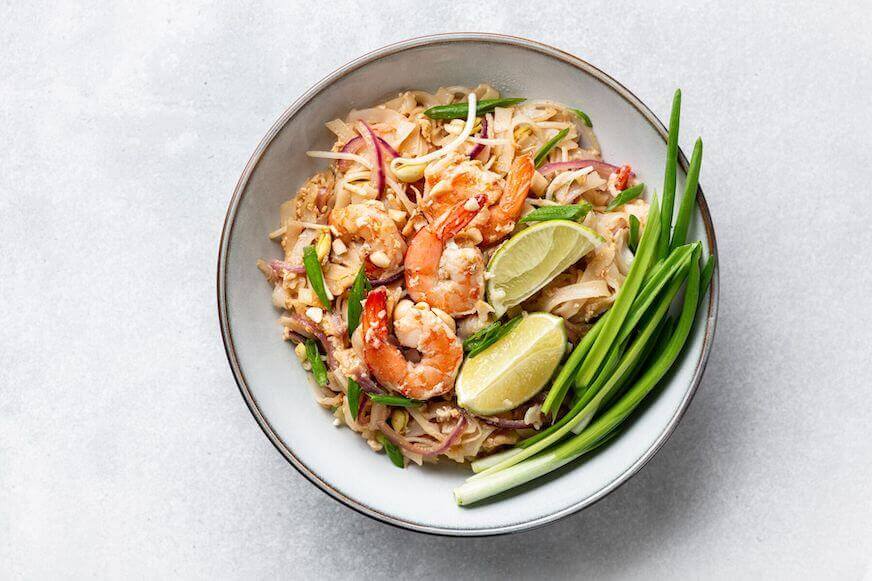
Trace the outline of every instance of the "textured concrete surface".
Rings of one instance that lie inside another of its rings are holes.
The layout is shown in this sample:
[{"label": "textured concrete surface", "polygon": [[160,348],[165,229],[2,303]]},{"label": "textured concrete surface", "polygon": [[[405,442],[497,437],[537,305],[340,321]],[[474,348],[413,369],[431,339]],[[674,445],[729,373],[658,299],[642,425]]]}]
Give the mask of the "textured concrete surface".
[{"label": "textured concrete surface", "polygon": [[[872,431],[869,419],[871,357],[870,171],[872,12],[864,2],[741,3],[454,2],[439,9],[433,3],[384,1],[363,10],[356,1],[205,4],[196,0],[182,3],[3,3],[0,33],[0,305],[0,578],[113,577],[230,578],[504,578],[537,576],[607,578],[862,578],[872,547]],[[370,49],[410,36],[456,30],[483,30],[530,36],[580,55],[614,75],[664,117],[675,85],[684,89],[683,147],[702,134],[707,146],[702,178],[718,231],[722,264],[719,332],[702,389],[670,442],[637,477],[591,509],[541,530],[509,537],[463,540],[414,535],[367,519],[327,498],[286,464],[255,425],[236,390],[219,341],[213,276],[220,226],[235,181],[255,145],[284,107],[325,73]]]}]

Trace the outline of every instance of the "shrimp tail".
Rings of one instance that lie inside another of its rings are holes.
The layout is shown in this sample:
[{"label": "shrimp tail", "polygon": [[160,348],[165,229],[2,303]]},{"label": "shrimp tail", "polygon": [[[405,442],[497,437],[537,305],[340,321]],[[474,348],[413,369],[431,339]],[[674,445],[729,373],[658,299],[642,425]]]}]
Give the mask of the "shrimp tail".
[{"label": "shrimp tail", "polygon": [[362,324],[367,344],[371,343],[384,342],[388,341],[387,312],[387,293],[385,287],[379,287],[369,292],[365,303]]},{"label": "shrimp tail", "polygon": [[531,185],[535,170],[535,166],[532,158],[528,155],[524,155],[515,160],[507,176],[507,185],[505,193],[498,202],[499,210],[512,220],[516,219],[520,215]]},{"label": "shrimp tail", "polygon": [[[459,203],[440,217],[434,225],[434,231],[439,239],[444,242],[454,237],[469,224],[487,203],[487,196],[484,194],[476,194],[474,197]],[[474,200],[475,204],[470,203]]]},{"label": "shrimp tail", "polygon": [[506,187],[498,202],[490,208],[490,219],[480,229],[485,244],[495,244],[513,230],[521,213],[532,182],[535,171],[535,165],[530,155],[525,155],[515,159],[506,178]]}]

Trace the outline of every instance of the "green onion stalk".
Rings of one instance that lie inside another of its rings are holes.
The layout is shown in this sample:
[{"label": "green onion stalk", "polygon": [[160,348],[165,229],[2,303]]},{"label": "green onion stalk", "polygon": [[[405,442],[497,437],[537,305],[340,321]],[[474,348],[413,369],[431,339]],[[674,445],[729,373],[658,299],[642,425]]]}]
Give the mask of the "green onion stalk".
[{"label": "green onion stalk", "polygon": [[[656,308],[622,357],[612,373],[608,374],[607,378],[589,401],[579,401],[566,417],[568,421],[561,420],[561,425],[539,440],[523,449],[521,453],[514,455],[474,476],[470,480],[483,478],[508,468],[544,450],[561,439],[578,426],[585,426],[598,410],[602,400],[616,388],[620,381],[624,377],[640,362],[648,344],[654,336],[661,322],[666,315],[670,305],[684,281],[684,277],[676,277],[659,301]],[[591,388],[596,388],[595,383]]]},{"label": "green onion stalk", "polygon": [[[589,425],[585,430],[554,447],[499,471],[494,470],[499,464],[472,477],[453,491],[458,505],[468,505],[504,492],[551,472],[577,459],[610,435],[635,409],[667,373],[682,351],[694,322],[700,288],[700,273],[698,261],[691,261],[681,313],[675,328],[642,376],[632,384],[623,396],[609,409]],[[523,452],[512,456],[510,460],[520,457]],[[647,323],[643,333],[650,329]],[[628,354],[635,348],[630,347]]]},{"label": "green onion stalk", "polygon": [[667,142],[667,155],[663,191],[662,220],[660,224],[661,234],[658,244],[657,258],[661,259],[666,256],[670,243],[670,236],[674,206],[678,144],[678,139],[680,119],[681,91],[677,88],[673,98]]}]

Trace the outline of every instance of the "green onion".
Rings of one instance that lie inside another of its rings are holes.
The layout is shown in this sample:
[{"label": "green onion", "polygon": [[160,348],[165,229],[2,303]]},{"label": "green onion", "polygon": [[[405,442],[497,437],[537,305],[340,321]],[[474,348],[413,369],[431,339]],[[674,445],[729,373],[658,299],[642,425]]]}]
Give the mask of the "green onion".
[{"label": "green onion", "polygon": [[517,316],[503,324],[498,321],[491,324],[477,332],[463,341],[463,348],[468,354],[468,358],[473,358],[489,347],[513,329],[521,321],[521,316]]},{"label": "green onion", "polygon": [[351,412],[354,419],[356,420],[359,413],[361,388],[358,383],[352,378],[348,378],[347,396]]},{"label": "green onion", "polygon": [[631,214],[629,216],[629,230],[628,245],[631,251],[635,254],[638,246],[639,238],[640,223],[638,219],[635,215]]},{"label": "green onion", "polygon": [[324,282],[323,275],[320,263],[318,259],[316,249],[312,244],[304,248],[303,253],[303,262],[310,285],[325,309],[331,311],[331,305]]},{"label": "green onion", "polygon": [[[635,326],[649,310],[654,300],[666,283],[678,275],[682,281],[685,276],[684,272],[693,256],[693,250],[698,245],[692,244],[676,249],[664,263],[659,264],[650,280],[646,282],[636,299],[616,342],[619,346],[628,338]],[[527,447],[538,441],[543,439],[570,421],[584,406],[590,400],[585,398],[589,391],[598,389],[603,385],[599,378],[589,387],[585,388],[581,397],[573,403],[572,409],[557,422],[548,428],[518,443],[518,447]],[[584,339],[598,331],[598,327],[604,318],[602,318],[588,333]],[[563,397],[561,395],[560,400],[562,404]],[[543,408],[548,402],[547,398]]]},{"label": "green onion", "polygon": [[412,407],[421,405],[421,401],[410,399],[402,396],[396,395],[369,394],[368,397],[374,403],[391,406],[404,407]]},{"label": "green onion", "polygon": [[519,220],[522,223],[555,220],[564,220],[577,221],[585,217],[591,209],[591,205],[586,202],[582,204],[564,205],[544,206],[536,209]]},{"label": "green onion", "polygon": [[671,247],[674,248],[681,245],[685,242],[693,209],[695,203],[703,152],[703,145],[702,140],[698,138],[695,143],[688,171],[684,194],[681,201],[672,236]]},{"label": "green onion", "polygon": [[675,278],[668,290],[659,300],[656,308],[620,360],[596,394],[589,402],[578,401],[572,411],[559,422],[547,430],[548,435],[523,447],[523,451],[472,477],[468,480],[483,479],[495,473],[506,469],[544,450],[549,446],[557,442],[578,426],[584,427],[597,411],[602,400],[613,392],[619,382],[637,365],[667,312],[672,301],[679,291],[684,279]]},{"label": "green onion", "polygon": [[349,338],[351,337],[359,324],[362,307],[362,303],[368,291],[371,290],[371,285],[365,275],[365,267],[363,265],[356,276],[349,293],[347,305],[347,325]]},{"label": "green onion", "polygon": [[578,367],[587,355],[608,317],[608,311],[593,326],[576,346],[554,380],[541,409],[544,414],[554,414],[560,409],[570,384],[577,371]]},{"label": "green onion", "polygon": [[[646,313],[658,293],[685,262],[689,259],[693,245],[685,245],[672,252],[669,257],[652,268],[636,298],[618,337],[618,342],[622,344],[637,323]],[[587,333],[573,351],[554,381],[542,408],[543,413],[555,413],[559,410],[569,386],[580,365],[590,350],[611,311],[607,311]]]},{"label": "green onion", "polygon": [[631,369],[627,375],[619,381],[614,390],[603,399],[600,406],[601,409],[606,409],[616,397],[623,395],[625,387],[638,379],[646,368],[650,365],[662,349],[664,342],[664,337],[669,337],[674,329],[675,320],[668,316],[660,323],[654,337],[646,349],[635,368]]},{"label": "green onion", "polygon": [[579,109],[574,109],[574,108],[570,110],[572,110],[576,115],[587,127],[592,128],[592,123],[590,117],[583,111]]},{"label": "green onion", "polygon": [[326,368],[322,360],[321,360],[317,345],[313,339],[307,339],[305,343],[307,358],[311,366],[313,374],[317,383],[324,387],[327,383],[327,373]]},{"label": "green onion", "polygon": [[547,156],[550,152],[559,142],[565,138],[569,131],[569,128],[564,128],[542,146],[535,155],[534,160],[534,164],[536,168],[539,168],[545,160]]},{"label": "green onion", "polygon": [[701,244],[697,242],[677,248],[667,258],[652,269],[650,278],[647,279],[638,294],[631,310],[624,322],[617,338],[617,343],[623,343],[629,336],[635,327],[646,314],[657,296],[670,280],[679,275],[683,278],[689,263],[694,253],[701,250]]},{"label": "green onion", "polygon": [[655,197],[650,204],[648,226],[645,230],[639,245],[639,251],[620,290],[614,303],[609,310],[608,319],[579,369],[576,382],[580,386],[587,386],[594,379],[620,330],[653,261],[660,232],[660,216],[659,205]]},{"label": "green onion", "polygon": [[[464,119],[468,116],[469,108],[468,102],[460,102],[451,104],[432,107],[424,111],[424,114],[432,119]],[[482,116],[483,114],[491,111],[497,107],[505,107],[515,105],[524,101],[524,98],[502,98],[498,99],[482,100],[477,103],[476,108],[476,116]]]},{"label": "green onion", "polygon": [[473,334],[465,339],[462,344],[464,351],[468,352],[494,332],[501,327],[502,323],[500,321],[496,321],[477,331]]},{"label": "green onion", "polygon": [[656,255],[658,259],[664,258],[670,245],[670,237],[674,207],[679,126],[681,98],[681,90],[677,89],[674,95],[670,119],[667,146],[667,155],[664,179],[662,210],[662,218],[660,226],[661,234],[658,243],[658,250]]},{"label": "green onion", "polygon": [[622,191],[606,206],[606,211],[609,212],[617,208],[638,197],[644,191],[645,184],[641,183],[633,186]]},{"label": "green onion", "polygon": [[398,447],[387,439],[387,437],[382,434],[378,434],[377,439],[383,446],[387,455],[392,463],[399,468],[404,468],[405,464],[403,456]]},{"label": "green onion", "polygon": [[[680,318],[675,330],[669,337],[651,365],[641,377],[627,391],[616,404],[598,418],[582,432],[557,446],[509,468],[485,476],[486,471],[472,477],[454,491],[457,505],[467,505],[511,489],[560,468],[589,451],[617,428],[634,410],[670,369],[680,353],[689,335],[695,316],[700,280],[698,262],[692,261]],[[524,454],[525,450],[511,457],[516,458]]]}]

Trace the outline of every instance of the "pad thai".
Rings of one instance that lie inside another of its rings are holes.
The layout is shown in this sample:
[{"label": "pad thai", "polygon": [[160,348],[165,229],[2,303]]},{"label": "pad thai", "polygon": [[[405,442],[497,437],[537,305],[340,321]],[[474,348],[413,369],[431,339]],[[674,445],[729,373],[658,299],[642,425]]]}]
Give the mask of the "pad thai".
[{"label": "pad thai", "polygon": [[[606,163],[587,114],[552,100],[507,98],[485,83],[476,87],[443,87],[432,93],[412,89],[373,107],[353,110],[325,124],[336,140],[330,150],[307,152],[310,157],[330,164],[310,177],[278,211],[278,228],[268,236],[282,245],[282,258],[257,262],[270,284],[284,339],[293,342],[301,364],[314,375],[318,404],[331,411],[334,423],[357,432],[375,452],[384,450],[396,465],[431,463],[441,457],[464,463],[512,446],[548,427],[575,402],[569,399],[546,408],[544,386],[561,369],[560,364],[613,305],[630,269],[650,211],[630,165]],[[499,399],[494,406],[468,405],[457,395],[458,376],[510,338],[534,314],[544,314],[560,328],[558,355],[536,386],[522,385],[523,396]],[[526,232],[552,220],[572,223],[594,233],[589,252],[541,278],[531,296],[519,292],[517,305],[505,300],[503,290],[490,291],[497,255],[521,252],[508,247]]]}]

